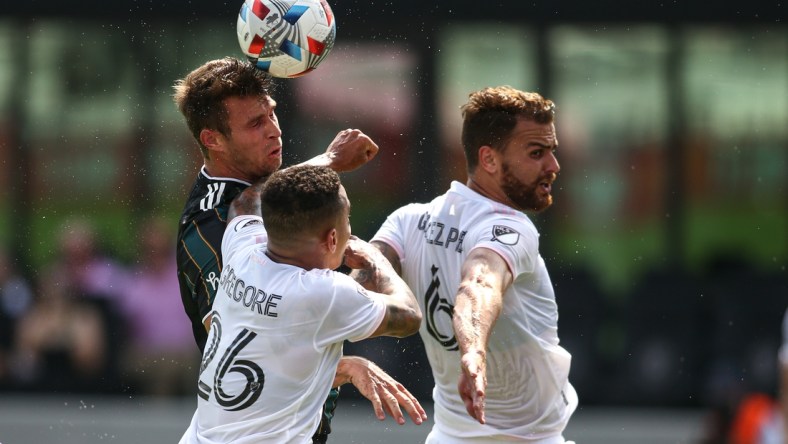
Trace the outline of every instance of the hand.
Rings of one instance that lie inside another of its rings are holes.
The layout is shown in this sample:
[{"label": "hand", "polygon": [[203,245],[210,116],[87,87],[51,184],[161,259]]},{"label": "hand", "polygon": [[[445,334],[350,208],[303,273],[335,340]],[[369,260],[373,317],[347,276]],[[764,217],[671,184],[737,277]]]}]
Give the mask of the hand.
[{"label": "hand", "polygon": [[363,165],[375,157],[380,148],[369,137],[359,130],[355,129],[348,129],[340,131],[328,147],[324,155],[327,157],[329,167],[337,172],[343,172],[352,171]]},{"label": "hand", "polygon": [[486,374],[486,369],[485,354],[475,351],[471,351],[463,355],[461,359],[461,372],[458,384],[458,391],[465,405],[467,413],[481,424],[486,422],[484,410],[485,406]]},{"label": "hand", "polygon": [[387,261],[380,251],[377,248],[353,235],[352,234],[347,243],[344,255],[344,264],[352,269],[356,270],[369,268],[376,264],[380,264],[380,261]]},{"label": "hand", "polygon": [[356,356],[345,356],[340,360],[334,382],[335,387],[347,382],[352,383],[364,397],[371,401],[376,417],[381,421],[385,419],[385,411],[401,425],[405,424],[405,419],[400,408],[403,407],[415,424],[422,424],[427,418],[426,413],[418,401],[407,389],[372,362],[364,358]]}]

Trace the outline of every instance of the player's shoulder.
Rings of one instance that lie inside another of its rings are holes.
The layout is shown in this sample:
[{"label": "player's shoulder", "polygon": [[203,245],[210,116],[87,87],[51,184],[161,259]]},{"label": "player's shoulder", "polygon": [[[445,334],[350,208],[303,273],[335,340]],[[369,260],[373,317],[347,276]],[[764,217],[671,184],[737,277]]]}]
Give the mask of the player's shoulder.
[{"label": "player's shoulder", "polygon": [[257,215],[239,215],[228,222],[226,227],[227,235],[231,233],[239,233],[246,230],[255,229],[264,229],[264,226],[262,217]]},{"label": "player's shoulder", "polygon": [[223,218],[226,213],[229,203],[241,192],[250,185],[248,183],[237,179],[211,176],[207,173],[203,167],[195,180],[190,194],[184,207],[182,220],[190,218],[197,220],[203,212],[215,212]]},{"label": "player's shoulder", "polygon": [[490,242],[494,244],[499,244],[511,247],[521,246],[529,249],[538,246],[539,234],[535,226],[528,216],[523,213],[503,205],[480,206],[474,209],[475,214],[468,215],[469,233],[469,239],[475,239],[479,242]]},{"label": "player's shoulder", "polygon": [[414,215],[419,215],[425,212],[429,204],[416,202],[406,204],[400,207],[393,212],[394,215],[398,215],[402,217],[406,217]]}]

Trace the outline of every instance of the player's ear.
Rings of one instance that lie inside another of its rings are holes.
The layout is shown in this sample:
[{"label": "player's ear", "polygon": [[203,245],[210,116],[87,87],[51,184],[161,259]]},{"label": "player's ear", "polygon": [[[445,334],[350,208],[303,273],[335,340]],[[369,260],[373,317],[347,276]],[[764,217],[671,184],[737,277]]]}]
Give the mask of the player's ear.
[{"label": "player's ear", "polygon": [[331,228],[326,234],[325,239],[325,243],[327,247],[328,253],[335,253],[338,245],[338,233],[336,228]]},{"label": "player's ear", "polygon": [[479,167],[483,168],[487,172],[492,174],[496,172],[498,167],[497,157],[496,152],[492,147],[485,145],[480,147],[478,152],[479,160]]},{"label": "player's ear", "polygon": [[220,142],[221,134],[217,131],[205,128],[200,131],[199,137],[201,144],[209,150],[212,151],[223,151],[223,148]]}]

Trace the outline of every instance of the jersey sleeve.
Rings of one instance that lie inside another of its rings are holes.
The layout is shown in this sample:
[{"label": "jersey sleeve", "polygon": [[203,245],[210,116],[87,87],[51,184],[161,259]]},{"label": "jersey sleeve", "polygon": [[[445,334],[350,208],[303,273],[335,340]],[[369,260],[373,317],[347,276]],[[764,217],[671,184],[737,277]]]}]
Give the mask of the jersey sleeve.
[{"label": "jersey sleeve", "polygon": [[386,242],[397,254],[401,262],[405,260],[404,254],[406,242],[405,237],[407,232],[406,227],[408,218],[418,214],[422,205],[418,204],[410,204],[398,209],[388,216],[380,228],[370,241]]},{"label": "jersey sleeve", "polygon": [[472,241],[473,249],[483,247],[494,251],[502,257],[515,277],[521,274],[534,272],[538,261],[538,233],[533,225],[526,221],[513,218],[502,217],[500,218],[492,219],[475,230],[475,242]]},{"label": "jersey sleeve", "polygon": [[329,272],[327,278],[332,280],[331,287],[332,297],[324,299],[328,302],[322,322],[317,329],[314,342],[317,348],[322,348],[334,343],[346,340],[354,342],[367,338],[376,330],[385,317],[386,305],[382,298],[375,297],[349,276],[335,272]]},{"label": "jersey sleeve", "polygon": [[221,248],[223,257],[226,263],[231,261],[234,255],[238,253],[241,248],[248,246],[267,242],[267,233],[265,230],[262,217],[255,215],[244,215],[233,218],[227,225],[223,239]]},{"label": "jersey sleeve", "polygon": [[[209,313],[217,290],[222,264],[220,247],[225,226],[222,220],[212,212],[205,212],[201,216],[190,222],[183,229],[179,239],[177,250],[179,274],[181,293],[187,313],[194,324],[195,335],[204,336],[200,330],[205,330],[201,323]],[[194,302],[187,304],[187,298]]]}]

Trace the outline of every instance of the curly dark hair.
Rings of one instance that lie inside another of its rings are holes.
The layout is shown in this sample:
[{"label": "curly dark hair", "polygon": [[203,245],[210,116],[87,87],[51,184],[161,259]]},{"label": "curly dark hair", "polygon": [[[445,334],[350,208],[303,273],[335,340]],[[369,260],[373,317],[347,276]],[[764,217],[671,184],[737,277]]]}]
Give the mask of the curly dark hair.
[{"label": "curly dark hair", "polygon": [[299,165],[277,171],[272,174],[263,186],[261,194],[261,209],[266,230],[272,238],[283,239],[294,234],[312,231],[331,224],[341,213],[346,204],[340,194],[341,183],[338,174],[329,168],[321,166]]},{"label": "curly dark hair", "polygon": [[210,61],[195,69],[183,78],[175,81],[173,98],[186,121],[188,128],[199,144],[204,157],[208,159],[208,150],[200,142],[199,133],[206,128],[216,130],[226,136],[230,135],[227,110],[224,105],[224,100],[230,97],[257,97],[264,98],[270,96],[273,86],[272,80],[269,74],[255,67],[252,63],[231,57],[227,57]]},{"label": "curly dark hair", "polygon": [[477,155],[479,147],[487,145],[499,151],[504,149],[509,139],[510,134],[520,118],[524,118],[541,124],[553,123],[555,106],[551,100],[543,98],[539,93],[521,91],[509,86],[498,87],[488,87],[470,94],[468,102],[461,107],[463,122],[461,138],[466,158],[468,171],[473,173],[478,163]]}]

